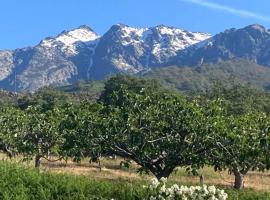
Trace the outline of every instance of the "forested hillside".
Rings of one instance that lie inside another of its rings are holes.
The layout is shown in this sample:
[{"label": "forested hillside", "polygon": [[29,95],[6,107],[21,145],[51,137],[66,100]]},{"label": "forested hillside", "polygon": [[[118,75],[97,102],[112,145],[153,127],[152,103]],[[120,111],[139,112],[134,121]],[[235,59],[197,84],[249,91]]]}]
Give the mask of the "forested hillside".
[{"label": "forested hillside", "polygon": [[252,62],[242,59],[232,59],[232,60],[209,64],[205,64],[191,68],[189,67],[181,67],[173,66],[165,68],[156,69],[144,74],[144,77],[147,77],[159,80],[167,86],[185,92],[199,92],[208,90],[212,88],[216,84],[220,84],[226,86],[231,86],[235,84],[247,85],[264,90],[268,90],[270,83],[270,69],[266,67],[261,66]]}]

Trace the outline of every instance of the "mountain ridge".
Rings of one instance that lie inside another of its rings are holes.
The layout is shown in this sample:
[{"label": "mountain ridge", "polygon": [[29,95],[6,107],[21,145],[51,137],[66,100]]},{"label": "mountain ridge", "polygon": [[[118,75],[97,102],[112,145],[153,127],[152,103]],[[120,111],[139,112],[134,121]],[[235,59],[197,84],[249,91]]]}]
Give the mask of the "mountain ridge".
[{"label": "mountain ridge", "polygon": [[191,32],[178,28],[170,26],[162,25],[146,28],[136,28],[123,24],[117,24],[112,26],[105,34],[99,35],[89,27],[85,25],[69,30],[64,31],[53,37],[48,37],[40,41],[37,45],[14,50],[4,50],[0,51],[0,87],[10,91],[28,91],[33,92],[42,87],[50,85],[57,86],[62,86],[72,84],[79,80],[98,80],[112,74],[120,73],[135,74],[146,73],[154,69],[166,67],[171,65],[196,67],[204,64],[217,63],[235,58],[239,58],[247,60],[263,66],[270,67],[270,31],[261,25],[255,24],[238,29],[232,28],[213,36],[209,34],[200,32]]},{"label": "mountain ridge", "polygon": [[189,50],[188,54],[185,52],[181,52],[173,59],[179,66],[186,65],[193,66],[204,63],[210,63],[222,61],[227,60],[238,57],[246,59],[264,66],[270,67],[270,31],[261,25],[257,24],[253,24],[239,29],[232,28],[224,31],[214,36],[207,41],[205,45],[198,49],[194,50]]},{"label": "mountain ridge", "polygon": [[[167,61],[172,57],[176,55],[177,50],[200,41],[209,35],[201,33],[194,33],[173,27],[169,27],[164,25],[148,28],[135,28],[122,24],[115,24],[104,35],[100,36],[88,26],[84,25],[74,29],[64,31],[55,36],[48,37],[42,40],[37,45],[9,51],[0,51],[0,87],[12,91],[35,91],[44,86],[49,85],[64,85],[71,84],[80,79],[88,80],[91,79],[101,79],[109,74],[122,72],[134,74],[144,70],[148,71],[151,67],[161,65],[165,66]],[[191,39],[196,36],[202,36],[202,38]],[[186,34],[185,38],[181,36]]]}]

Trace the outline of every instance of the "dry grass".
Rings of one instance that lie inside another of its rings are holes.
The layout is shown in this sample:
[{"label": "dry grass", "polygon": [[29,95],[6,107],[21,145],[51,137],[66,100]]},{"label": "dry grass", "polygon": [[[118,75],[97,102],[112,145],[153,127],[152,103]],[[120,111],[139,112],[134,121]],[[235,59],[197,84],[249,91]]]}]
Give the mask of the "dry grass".
[{"label": "dry grass", "polygon": [[[201,173],[202,174],[204,175],[204,182],[209,185],[219,185],[227,187],[233,187],[234,180],[234,176],[229,174],[228,173],[227,171],[219,172],[215,172],[213,169],[209,168],[204,168]],[[269,191],[270,189],[270,176],[269,172],[264,173],[258,172],[251,172],[247,174],[245,178],[244,183],[245,188],[251,188],[256,190],[265,191]],[[181,174],[175,174],[177,175],[173,175],[170,179],[171,181],[176,182],[188,184],[198,184],[199,180],[199,177],[197,177],[185,174],[179,175]],[[184,169],[179,169],[182,170],[184,173]]]},{"label": "dry grass", "polygon": [[[130,181],[141,180],[145,180],[153,177],[149,175],[140,175],[136,172],[138,168],[137,164],[132,164],[129,169],[120,166],[121,159],[112,160],[110,159],[101,159],[101,167],[94,163],[89,163],[85,160],[80,164],[74,163],[70,161],[67,163],[61,162],[53,163],[43,162],[43,169],[59,173],[71,173],[77,175],[82,175],[97,179],[121,179]],[[212,168],[206,167],[198,173],[203,174],[205,183],[211,185],[221,185],[227,187],[233,187],[234,176],[229,174],[225,171],[221,172],[215,172]],[[257,172],[250,172],[245,178],[245,187],[254,189],[258,190],[269,191],[270,189],[270,173],[268,172],[263,173]],[[197,176],[190,175],[183,169],[179,168],[170,176],[169,181],[178,183],[183,184],[199,184],[199,177]]]},{"label": "dry grass", "polygon": [[138,168],[138,166],[134,164],[131,165],[130,168],[121,167],[120,165],[121,159],[115,159],[117,160],[109,159],[102,159],[101,162],[100,166],[96,163],[90,163],[86,160],[85,160],[80,163],[75,163],[71,161],[65,162],[53,162],[55,163],[44,161],[42,162],[43,170],[48,171],[50,171],[60,173],[71,173],[77,175],[82,175],[97,179],[108,179],[112,180],[117,179],[130,180],[128,181],[138,180],[150,177],[151,176],[142,175],[144,176],[142,176],[135,172]]},{"label": "dry grass", "polygon": [[[103,158],[101,161],[100,166],[95,163],[89,163],[86,159],[79,163],[75,163],[71,161],[65,162],[66,161],[49,162],[45,160],[42,161],[42,170],[57,173],[67,173],[77,175],[81,175],[95,179],[104,179],[111,180],[120,179],[131,182],[134,181],[144,181],[152,178],[154,176],[148,175],[140,175],[137,173],[138,166],[132,162],[130,168],[121,167],[120,164],[123,159],[115,159]],[[204,178],[204,182],[209,185],[218,185],[227,187],[231,187],[233,185],[234,177],[225,171],[221,172],[215,172],[212,168],[207,167],[199,171],[200,174],[203,174]],[[270,191],[270,173],[268,172],[263,173],[257,172],[250,172],[245,178],[245,188],[251,188],[256,190],[265,191]],[[191,175],[185,172],[185,169],[179,168],[169,177],[169,182],[174,182],[181,184],[199,184],[199,177]],[[11,162],[22,162],[22,158],[18,157],[15,159],[11,160]],[[33,161],[32,161],[23,164],[33,167]],[[0,155],[0,158],[7,159],[4,155]]]}]

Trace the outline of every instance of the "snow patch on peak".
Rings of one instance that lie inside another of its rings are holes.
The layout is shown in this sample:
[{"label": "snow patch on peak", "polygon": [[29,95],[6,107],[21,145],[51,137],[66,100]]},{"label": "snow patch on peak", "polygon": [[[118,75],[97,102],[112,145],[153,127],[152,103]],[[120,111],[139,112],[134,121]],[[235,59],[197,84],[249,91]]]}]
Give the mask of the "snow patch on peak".
[{"label": "snow patch on peak", "polygon": [[148,30],[147,29],[141,28],[136,28],[132,27],[122,24],[118,24],[116,25],[118,28],[118,30],[121,35],[121,36],[125,37],[129,37],[136,36],[136,35],[141,37],[143,35],[144,31]]},{"label": "snow patch on peak", "polygon": [[156,32],[159,36],[155,41],[154,46],[152,52],[156,56],[160,63],[165,61],[162,58],[170,57],[176,55],[179,50],[182,50],[192,45],[200,43],[205,40],[209,39],[212,36],[206,33],[194,32],[189,32],[185,30],[173,27],[163,26],[164,25],[160,26],[156,26],[151,29]]},{"label": "snow patch on peak", "polygon": [[56,41],[59,41],[66,45],[71,45],[77,42],[87,42],[95,40],[99,37],[95,32],[91,31],[91,30],[84,27],[80,27],[80,28],[72,30],[63,34],[60,34],[56,39]]},{"label": "snow patch on peak", "polygon": [[46,39],[41,42],[41,46],[47,48],[51,48],[58,47],[60,43],[60,45],[62,50],[68,54],[72,55],[77,54],[76,47],[77,43],[81,42],[93,46],[94,42],[96,45],[96,41],[101,37],[98,35],[88,27],[86,26],[80,26],[79,28],[71,30],[72,31],[65,31],[55,37],[51,37]]},{"label": "snow patch on peak", "polygon": [[171,35],[180,34],[186,31],[183,30],[178,28],[172,27],[161,25],[157,26],[152,28],[155,29],[162,35]]},{"label": "snow patch on peak", "polygon": [[133,35],[137,35],[141,37],[146,29],[141,28],[137,28],[129,27],[126,26],[122,28],[123,33],[127,36]]},{"label": "snow patch on peak", "polygon": [[140,43],[144,42],[144,41],[148,34],[149,30],[148,28],[135,28],[127,26],[122,26],[124,25],[120,26],[119,33],[120,38],[124,39],[121,41],[122,45],[126,45],[125,46],[136,43]]},{"label": "snow patch on peak", "polygon": [[[118,43],[123,46],[131,46],[136,52],[136,56],[141,56],[146,53],[145,59],[146,63],[142,64],[148,67],[149,63],[151,66],[151,59],[155,58],[154,62],[161,63],[167,62],[170,58],[176,55],[179,50],[182,50],[190,46],[201,42],[211,37],[209,34],[197,32],[189,32],[185,30],[179,28],[162,25],[157,26],[148,28],[136,28],[123,24],[118,24],[111,27],[109,33],[115,36]],[[122,61],[118,63],[117,62],[117,66],[124,66]],[[128,68],[127,66],[124,67]]]}]

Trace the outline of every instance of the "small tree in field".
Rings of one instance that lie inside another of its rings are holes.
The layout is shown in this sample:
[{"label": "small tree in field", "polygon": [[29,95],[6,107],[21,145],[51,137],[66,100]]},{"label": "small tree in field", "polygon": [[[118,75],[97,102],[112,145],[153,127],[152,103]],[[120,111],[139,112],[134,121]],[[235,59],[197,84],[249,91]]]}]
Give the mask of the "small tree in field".
[{"label": "small tree in field", "polygon": [[59,147],[64,141],[62,136],[61,127],[64,116],[60,108],[54,108],[45,112],[41,112],[38,107],[33,107],[29,106],[25,111],[25,125],[23,129],[18,132],[16,140],[16,143],[19,153],[21,153],[26,157],[30,157],[35,156],[35,167],[39,169],[41,160],[43,158],[49,159],[50,156],[59,156]]},{"label": "small tree in field", "polygon": [[197,101],[189,101],[182,97],[174,95],[158,94],[152,93],[151,95],[143,94],[136,94],[123,90],[119,90],[111,101],[112,105],[118,105],[107,107],[107,114],[102,123],[105,127],[103,134],[100,134],[102,143],[107,150],[117,155],[133,160],[142,167],[142,170],[151,171],[157,178],[168,177],[177,166],[190,166],[193,168],[199,168],[205,163],[209,152],[212,148],[212,144],[209,139],[211,133],[208,126],[210,115],[206,117],[206,112],[202,107],[198,105]]},{"label": "small tree in field", "polygon": [[212,164],[214,165],[216,169],[224,169],[228,168],[230,172],[234,174],[235,180],[234,187],[237,189],[242,189],[243,187],[244,176],[251,170],[262,170],[269,169],[270,165],[269,161],[270,143],[270,123],[269,119],[265,114],[261,113],[254,114],[249,114],[242,116],[233,116],[224,118],[224,120],[220,121],[219,131],[217,131],[216,138],[216,142],[219,146],[219,150],[214,152],[214,159]]},{"label": "small tree in field", "polygon": [[25,113],[20,110],[13,107],[5,107],[0,109],[0,150],[1,150],[5,153],[11,158],[13,156],[17,153],[18,153],[18,148],[17,143],[19,135],[24,129],[26,125],[26,117]]}]

